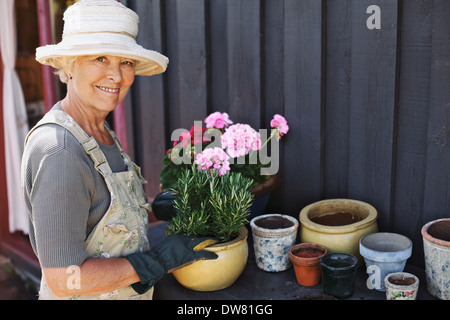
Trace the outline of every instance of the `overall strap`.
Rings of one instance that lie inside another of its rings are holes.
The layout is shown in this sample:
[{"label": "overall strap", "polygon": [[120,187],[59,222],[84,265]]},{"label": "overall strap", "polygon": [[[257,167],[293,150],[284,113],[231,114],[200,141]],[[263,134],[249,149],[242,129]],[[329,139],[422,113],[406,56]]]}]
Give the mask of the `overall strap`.
[{"label": "overall strap", "polygon": [[[59,110],[52,110],[46,114],[28,134],[25,140],[25,144],[27,143],[30,136],[37,128],[46,124],[56,124],[61,126],[68,130],[79,142],[83,147],[85,151],[93,161],[96,169],[99,172],[104,176],[113,173],[104,154],[101,150],[95,138],[90,136],[74,121],[72,117],[63,111]],[[121,149],[120,144],[118,149]]]}]

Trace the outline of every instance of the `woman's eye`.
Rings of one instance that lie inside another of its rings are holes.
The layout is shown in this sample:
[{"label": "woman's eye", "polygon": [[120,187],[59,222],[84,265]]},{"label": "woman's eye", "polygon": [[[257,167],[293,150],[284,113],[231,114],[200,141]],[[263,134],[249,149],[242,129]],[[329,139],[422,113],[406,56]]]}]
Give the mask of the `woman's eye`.
[{"label": "woman's eye", "polygon": [[104,57],[99,57],[98,56],[97,61],[101,62],[105,62],[106,60],[106,58]]},{"label": "woman's eye", "polygon": [[125,62],[121,62],[125,65],[130,65],[130,66],[134,65],[134,62],[132,61],[123,61]]}]

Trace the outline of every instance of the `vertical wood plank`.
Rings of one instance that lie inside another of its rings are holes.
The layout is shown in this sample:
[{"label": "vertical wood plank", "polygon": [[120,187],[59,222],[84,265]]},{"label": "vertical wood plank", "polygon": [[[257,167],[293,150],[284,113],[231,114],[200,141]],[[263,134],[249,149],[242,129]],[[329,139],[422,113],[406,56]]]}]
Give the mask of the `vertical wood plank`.
[{"label": "vertical wood plank", "polygon": [[268,126],[268,123],[276,113],[284,115],[284,68],[282,68],[284,61],[284,41],[283,37],[284,29],[284,0],[275,0],[271,1],[265,1],[264,16],[264,57],[263,66],[264,70],[262,92],[264,96],[263,101],[264,111],[262,125]]},{"label": "vertical wood plank", "polygon": [[322,1],[310,0],[297,1],[293,0],[286,0],[284,11],[285,22],[284,32],[284,106],[286,119],[290,122],[290,132],[284,141],[285,153],[282,157],[284,162],[286,175],[284,177],[285,188],[284,197],[285,209],[289,214],[297,215],[302,207],[312,202],[319,200],[322,194],[321,175],[322,151],[322,75],[323,69],[322,56],[323,52],[322,41]]},{"label": "vertical wood plank", "polygon": [[[284,0],[273,0],[269,1],[264,1],[263,15],[264,31],[263,55],[262,86],[262,93],[261,128],[265,128],[270,130],[270,121],[275,114],[285,115],[284,96],[284,36]],[[283,194],[286,187],[284,182],[281,187],[273,192],[268,210],[272,212],[285,212],[284,202],[279,200],[283,198]],[[287,155],[285,152],[285,140],[290,138],[290,133],[282,139],[279,148],[278,160],[280,165],[278,169],[278,173],[282,178],[286,176],[285,168],[283,164]],[[276,154],[269,153],[275,162]],[[288,123],[292,126],[290,119],[287,119]]]},{"label": "vertical wood plank", "polygon": [[201,121],[205,118],[207,111],[207,74],[205,28],[205,0],[192,0],[188,1],[178,0],[166,0],[167,24],[166,23],[167,35],[168,53],[171,60],[171,66],[168,71],[168,83],[170,88],[169,99],[169,108],[170,134],[174,129],[183,128],[189,130],[195,121]]},{"label": "vertical wood plank", "polygon": [[[53,43],[51,30],[52,30],[50,17],[50,5],[49,1],[43,0],[37,0],[38,18],[39,25],[39,29],[40,45],[42,46],[49,45]],[[44,90],[45,110],[48,111],[54,106],[57,101],[56,86],[56,81],[53,69],[49,66],[42,65],[42,72],[43,82],[45,83]]]},{"label": "vertical wood plank", "polygon": [[[135,142],[135,147],[134,151],[136,161],[142,168],[144,176],[148,182],[146,186],[146,191],[149,197],[154,197],[159,190],[160,179],[159,176],[162,165],[161,161],[165,154],[167,131],[165,125],[165,115],[164,111],[166,102],[164,94],[164,75],[158,75],[150,77],[137,76],[130,97],[127,101],[128,114],[132,114]],[[164,19],[161,15],[161,0],[148,0],[150,1],[128,0],[129,7],[139,13],[140,21],[138,43],[144,47],[165,54],[163,44],[162,31]]]},{"label": "vertical wood plank", "polygon": [[391,229],[408,237],[415,243],[413,247],[413,254],[409,261],[418,264],[423,264],[421,257],[423,250],[420,232],[423,213],[426,164],[428,120],[430,101],[430,71],[432,28],[432,3],[419,0],[404,1],[402,7],[401,66],[399,94],[399,104],[397,142],[397,160],[395,178],[395,204]]},{"label": "vertical wood plank", "polygon": [[433,27],[431,61],[430,100],[430,109],[428,125],[428,143],[427,154],[426,177],[424,201],[423,224],[432,220],[449,216],[450,200],[450,149],[449,145],[450,125],[450,58],[449,54],[450,50],[450,21],[448,18],[450,14],[450,2],[439,0],[433,1]]},{"label": "vertical wood plank", "polygon": [[349,129],[351,125],[349,121],[350,105],[351,77],[351,71],[352,67],[351,62],[351,34],[352,20],[351,1],[347,0],[335,1],[327,1],[327,14],[326,16],[327,34],[326,86],[325,129],[324,160],[324,198],[344,198],[348,196],[349,154]]},{"label": "vertical wood plank", "polygon": [[226,0],[227,24],[227,71],[226,75],[228,83],[228,93],[229,113],[231,118],[237,122],[246,123],[259,130],[261,111],[261,75],[260,71],[261,65],[260,0]]},{"label": "vertical wood plank", "polygon": [[[391,205],[393,162],[395,148],[394,143],[396,92],[397,48],[397,33],[398,1],[384,0],[362,0],[352,2],[351,94],[350,105],[349,140],[349,169],[348,180],[349,196],[356,199],[369,202],[377,208],[380,214],[380,225],[385,228],[389,225]],[[367,29],[366,22],[369,16],[366,12],[369,5],[378,5],[381,10],[381,29]]]},{"label": "vertical wood plank", "polygon": [[210,46],[209,50],[210,52],[210,77],[208,85],[210,92],[210,100],[211,106],[209,106],[211,112],[219,111],[220,112],[229,112],[228,75],[228,56],[227,19],[227,1],[219,0],[209,0],[210,27],[208,39]]}]

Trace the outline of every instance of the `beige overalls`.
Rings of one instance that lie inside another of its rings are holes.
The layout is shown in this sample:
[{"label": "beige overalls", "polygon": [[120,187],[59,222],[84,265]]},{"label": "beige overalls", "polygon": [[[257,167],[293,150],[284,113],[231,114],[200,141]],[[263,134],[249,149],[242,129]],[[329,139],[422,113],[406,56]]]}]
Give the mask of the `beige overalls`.
[{"label": "beige overalls", "polygon": [[[140,168],[133,163],[128,155],[124,153],[122,148],[114,132],[108,129],[120,151],[128,168],[126,172],[113,173],[107,161],[96,140],[88,135],[68,114],[60,110],[53,110],[47,113],[44,117],[29,134],[38,127],[47,124],[58,124],[70,131],[77,139],[94,162],[95,169],[102,175],[110,192],[111,202],[108,210],[86,240],[86,250],[91,258],[108,258],[124,256],[134,253],[149,250],[148,231],[148,213],[150,209],[150,205],[147,201],[142,185],[146,183],[141,174]],[[41,284],[39,299],[44,300],[103,300],[128,299],[137,300],[152,299],[153,288],[143,295],[138,295],[130,286],[116,290],[112,292],[99,295],[76,295],[76,289],[74,289],[75,295],[62,299],[57,297],[49,290],[43,276]]]}]

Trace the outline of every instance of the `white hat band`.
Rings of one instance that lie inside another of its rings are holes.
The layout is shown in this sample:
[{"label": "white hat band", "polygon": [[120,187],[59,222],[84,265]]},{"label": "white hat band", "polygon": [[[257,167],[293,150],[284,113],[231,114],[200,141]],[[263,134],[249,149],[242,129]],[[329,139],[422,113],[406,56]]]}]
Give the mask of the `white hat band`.
[{"label": "white hat band", "polygon": [[136,41],[137,37],[127,32],[123,32],[105,31],[94,31],[90,32],[82,32],[66,34],[63,35],[63,39],[73,36],[85,35],[100,34],[110,34],[127,36],[131,38]]},{"label": "white hat band", "polygon": [[117,12],[106,15],[106,12],[102,12],[100,17],[98,12],[96,13],[85,13],[84,10],[77,10],[65,15],[64,20],[65,22],[63,34],[67,34],[83,32],[109,31],[122,32],[126,32],[131,34],[136,37],[138,32],[138,27],[139,19],[134,17],[134,15],[126,15],[130,10],[126,10],[121,10]]}]

